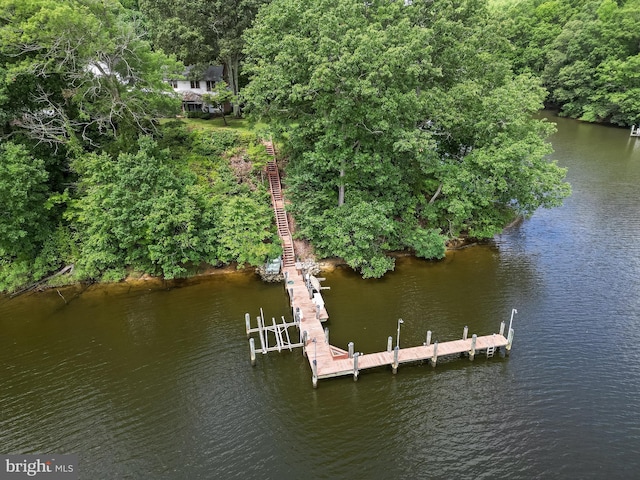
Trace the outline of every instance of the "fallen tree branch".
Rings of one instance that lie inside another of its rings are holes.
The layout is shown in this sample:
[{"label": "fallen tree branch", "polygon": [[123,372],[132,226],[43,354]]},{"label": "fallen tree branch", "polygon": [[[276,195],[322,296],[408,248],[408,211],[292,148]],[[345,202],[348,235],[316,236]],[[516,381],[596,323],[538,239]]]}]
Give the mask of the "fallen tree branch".
[{"label": "fallen tree branch", "polygon": [[31,284],[24,288],[10,295],[10,298],[13,298],[17,296],[32,290],[42,284],[58,276],[62,275],[66,273],[71,273],[74,267],[74,263],[70,265],[66,266],[59,271],[54,274],[47,277]]}]

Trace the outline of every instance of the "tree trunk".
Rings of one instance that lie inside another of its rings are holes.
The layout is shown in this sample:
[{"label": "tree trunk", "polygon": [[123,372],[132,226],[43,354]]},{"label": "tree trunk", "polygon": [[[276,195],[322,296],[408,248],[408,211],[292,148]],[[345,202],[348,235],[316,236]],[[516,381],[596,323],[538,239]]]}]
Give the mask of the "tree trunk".
[{"label": "tree trunk", "polygon": [[439,195],[440,194],[443,187],[443,183],[440,183],[435,193],[432,197],[429,202],[430,205],[434,203],[436,199]]},{"label": "tree trunk", "polygon": [[338,197],[338,207],[342,206],[344,203],[345,190],[344,179],[345,173],[344,166],[342,167],[340,171],[340,179]]},{"label": "tree trunk", "polygon": [[236,117],[240,117],[240,106],[237,99],[237,96],[239,92],[238,78],[239,74],[239,55],[232,55],[224,60],[227,67],[227,73],[230,87],[233,93],[235,98],[232,104],[233,108],[233,112]]},{"label": "tree trunk", "polygon": [[[346,165],[346,161],[343,159],[342,161],[339,178],[340,177],[338,189],[339,189],[338,194],[338,207],[344,205],[345,199],[345,185],[344,181]],[[355,141],[352,148],[355,157],[359,149],[360,145],[360,141]]]}]

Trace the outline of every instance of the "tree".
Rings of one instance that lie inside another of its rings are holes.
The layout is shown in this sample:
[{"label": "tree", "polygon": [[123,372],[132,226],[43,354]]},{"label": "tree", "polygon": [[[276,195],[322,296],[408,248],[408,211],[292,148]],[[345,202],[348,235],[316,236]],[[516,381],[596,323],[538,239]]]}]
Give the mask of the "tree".
[{"label": "tree", "polygon": [[227,263],[235,261],[241,266],[246,263],[257,265],[263,264],[268,258],[276,258],[281,252],[277,236],[272,233],[273,217],[272,209],[267,202],[260,202],[253,198],[241,196],[230,196],[220,207],[220,216],[217,230],[220,241],[220,248],[219,253],[221,261]]},{"label": "tree", "polygon": [[47,213],[45,209],[45,204],[48,194],[47,180],[48,176],[43,160],[32,157],[22,145],[8,142],[0,145],[0,203],[2,207],[0,214],[0,258],[9,259],[34,255],[39,245],[45,239],[48,232]]},{"label": "tree", "polygon": [[429,2],[368,2],[316,0],[303,3],[287,0],[276,0],[260,11],[253,28],[247,32],[247,70],[252,79],[242,93],[254,114],[269,121],[291,151],[287,181],[301,235],[312,240],[322,255],[341,255],[366,276],[380,276],[394,264],[383,256],[385,251],[410,247],[420,254],[441,258],[446,238],[464,233],[483,238],[493,236],[517,212],[530,213],[538,207],[556,205],[568,192],[562,169],[543,160],[549,150],[544,140],[550,129],[530,116],[540,107],[544,92],[530,75],[514,76],[505,58],[508,45],[480,0]]},{"label": "tree", "polygon": [[[240,87],[240,74],[244,45],[243,33],[252,23],[260,7],[268,2],[268,0],[215,0],[211,1],[197,0],[141,0],[140,5],[141,9],[153,22],[152,31],[155,45],[165,51],[175,53],[184,63],[206,65],[215,59],[225,64],[229,86],[234,96],[238,95]],[[238,102],[233,102],[235,116],[240,114]]]},{"label": "tree", "polygon": [[235,96],[226,82],[220,81],[222,82],[216,82],[213,89],[213,93],[209,94],[204,94],[203,97],[204,102],[213,105],[221,111],[225,127],[227,124],[225,113],[225,107],[227,103],[235,102]]},{"label": "tree", "polygon": [[136,13],[125,9],[117,0],[63,0],[0,0],[0,9],[4,20],[0,25],[0,55],[5,61],[4,89],[8,92],[17,90],[24,100],[12,109],[14,125],[37,141],[53,145],[71,145],[75,148],[93,148],[107,141],[128,139],[133,146],[139,132],[153,131],[152,119],[177,109],[177,100],[166,94],[169,89],[163,77],[181,70],[180,64],[160,53],[152,51],[144,36]]},{"label": "tree", "polygon": [[159,150],[150,138],[142,137],[139,143],[139,150],[136,154],[126,153],[120,154],[115,161],[106,154],[89,154],[79,158],[72,165],[81,177],[79,186],[82,196],[75,202],[74,209],[82,250],[78,265],[85,275],[96,278],[111,270],[124,271],[125,266],[171,278],[185,274],[185,263],[211,256],[209,252],[200,250],[201,243],[198,234],[201,215],[193,198],[188,195],[188,186],[194,182],[193,177],[178,174],[171,166],[167,150]]},{"label": "tree", "polygon": [[554,41],[561,32],[563,27],[575,12],[573,3],[565,0],[532,0],[515,2],[509,0],[493,6],[492,13],[501,23],[506,36],[514,44],[509,56],[517,72],[529,72],[539,75],[543,72],[553,48]]},{"label": "tree", "polygon": [[591,122],[607,122],[620,125],[629,125],[640,122],[637,98],[639,86],[634,57],[640,54],[640,1],[588,0],[575,1],[563,0],[528,0],[521,2],[508,2],[495,12],[514,47],[512,57],[519,72],[531,72],[542,77],[544,86],[549,90],[548,104],[561,109],[561,114]]},{"label": "tree", "polygon": [[219,50],[217,40],[215,6],[214,2],[210,2],[199,0],[139,0],[140,11],[149,19],[149,29],[155,50],[161,50],[168,54],[173,54],[187,65],[207,65],[214,59],[218,57]]}]

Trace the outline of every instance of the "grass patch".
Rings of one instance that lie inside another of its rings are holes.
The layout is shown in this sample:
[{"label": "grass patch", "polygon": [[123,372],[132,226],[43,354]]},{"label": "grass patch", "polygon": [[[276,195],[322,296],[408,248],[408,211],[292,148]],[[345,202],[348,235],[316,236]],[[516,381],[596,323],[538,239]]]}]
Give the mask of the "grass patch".
[{"label": "grass patch", "polygon": [[[225,129],[234,130],[240,132],[251,132],[263,136],[267,129],[267,124],[263,123],[252,123],[248,120],[244,118],[237,118],[230,116],[226,118],[227,124],[226,126],[222,118],[218,117],[206,120],[193,118],[183,118],[178,119],[185,124],[189,130],[211,131]],[[164,118],[158,121],[161,124],[176,120],[172,118]]]}]

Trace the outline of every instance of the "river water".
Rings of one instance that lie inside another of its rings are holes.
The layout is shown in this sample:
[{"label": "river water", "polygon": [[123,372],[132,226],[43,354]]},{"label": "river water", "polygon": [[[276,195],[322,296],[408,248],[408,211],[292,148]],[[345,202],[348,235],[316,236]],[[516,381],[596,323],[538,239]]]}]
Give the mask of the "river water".
[{"label": "river water", "polygon": [[263,355],[252,369],[244,329],[244,312],[256,316],[262,306],[267,317],[288,315],[288,304],[282,286],[261,284],[250,272],[221,275],[166,288],[121,286],[61,290],[0,300],[0,453],[78,453],[81,479],[199,479],[264,478],[268,479],[567,478],[638,478],[640,470],[640,139],[629,139],[628,131],[557,119],[558,131],[552,139],[559,165],[568,167],[573,194],[561,208],[537,212],[532,218],[498,236],[492,244],[452,252],[441,263],[399,258],[396,271],[381,280],[363,280],[344,268],[325,274],[331,343],[344,348],[352,340],[358,352],[385,350],[387,336],[396,336],[397,320],[402,317],[401,346],[420,345],[429,329],[440,342],[461,337],[464,326],[481,335],[495,332],[516,307],[512,356],[441,359],[435,369],[429,365],[401,366],[396,376],[387,369],[362,373],[357,383],[348,377],[323,381],[313,390],[309,365],[299,352]]}]

